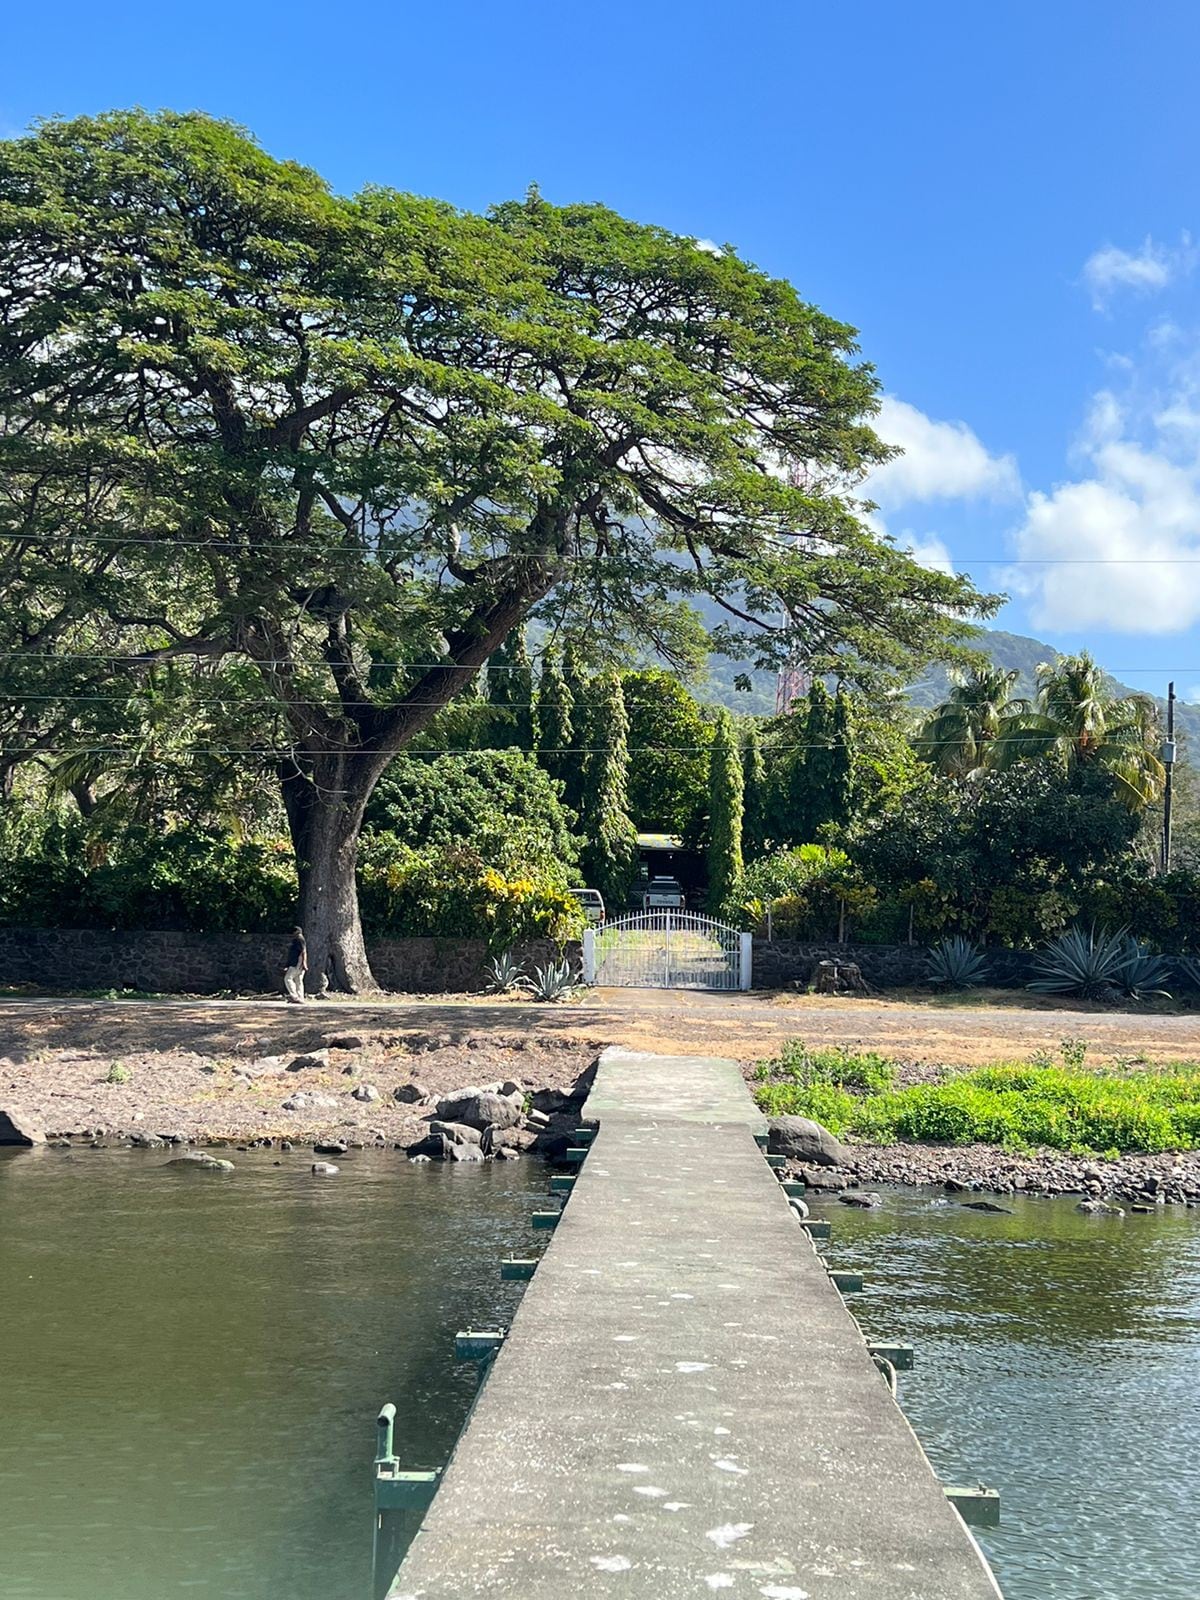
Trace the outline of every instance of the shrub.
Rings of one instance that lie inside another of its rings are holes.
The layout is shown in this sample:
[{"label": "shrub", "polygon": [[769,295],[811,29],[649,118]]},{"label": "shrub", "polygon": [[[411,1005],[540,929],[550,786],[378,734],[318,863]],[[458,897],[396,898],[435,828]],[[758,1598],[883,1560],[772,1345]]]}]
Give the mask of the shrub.
[{"label": "shrub", "polygon": [[1124,929],[1111,933],[1093,928],[1087,933],[1075,927],[1045,945],[1033,964],[1040,976],[1028,982],[1027,988],[1035,992],[1077,995],[1084,998],[1105,998],[1119,986],[1121,973],[1130,958]]},{"label": "shrub", "polygon": [[1117,985],[1121,992],[1130,998],[1137,1000],[1154,997],[1171,998],[1164,986],[1171,979],[1174,968],[1172,962],[1165,957],[1154,952],[1143,942],[1127,934],[1123,941],[1125,960],[1117,979]]},{"label": "shrub", "polygon": [[360,902],[364,923],[374,931],[398,934],[486,938],[490,947],[499,952],[531,938],[545,937],[559,943],[581,936],[585,919],[578,901],[566,891],[565,870],[542,867],[507,871],[487,863],[478,853],[467,849],[431,848],[417,852],[386,833],[363,838],[359,863]]},{"label": "shrub", "polygon": [[972,942],[960,935],[944,938],[932,949],[927,964],[927,981],[934,987],[952,989],[968,988],[982,984],[988,975],[987,965],[977,947]]},{"label": "shrub", "polygon": [[296,895],[294,860],[290,844],[282,839],[243,840],[217,828],[131,829],[110,845],[89,836],[82,820],[50,811],[6,816],[0,834],[0,920],[7,924],[93,928],[194,929],[204,931],[246,931],[283,926],[294,919]]},{"label": "shrub", "polygon": [[507,993],[517,988],[525,973],[524,965],[515,961],[511,950],[505,950],[488,961],[486,968],[489,980],[489,988],[500,993]]},{"label": "shrub", "polygon": [[874,1052],[854,1052],[840,1046],[812,1048],[802,1041],[792,1040],[786,1042],[777,1058],[761,1064],[760,1070],[768,1077],[807,1087],[822,1084],[868,1093],[888,1088],[893,1082],[895,1067],[888,1059]]}]

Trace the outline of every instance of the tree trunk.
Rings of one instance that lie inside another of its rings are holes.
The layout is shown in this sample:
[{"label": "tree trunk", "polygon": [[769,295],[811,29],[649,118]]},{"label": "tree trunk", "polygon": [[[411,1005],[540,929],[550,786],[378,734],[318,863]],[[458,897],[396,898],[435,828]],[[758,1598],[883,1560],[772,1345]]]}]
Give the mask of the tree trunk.
[{"label": "tree trunk", "polygon": [[307,992],[318,995],[331,987],[355,994],[379,992],[368,961],[359,913],[355,868],[363,813],[377,776],[373,762],[351,756],[317,762],[312,778],[294,769],[282,775],[282,788],[298,869],[300,917],[308,948]]}]

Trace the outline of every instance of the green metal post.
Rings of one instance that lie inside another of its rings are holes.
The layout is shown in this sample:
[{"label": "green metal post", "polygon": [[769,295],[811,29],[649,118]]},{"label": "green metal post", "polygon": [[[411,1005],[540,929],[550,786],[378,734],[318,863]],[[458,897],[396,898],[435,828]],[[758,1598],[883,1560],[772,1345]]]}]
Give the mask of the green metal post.
[{"label": "green metal post", "polygon": [[377,1449],[374,1464],[374,1530],[372,1560],[372,1600],[385,1600],[409,1544],[419,1528],[420,1522],[431,1501],[440,1477],[440,1471],[409,1472],[400,1470],[394,1451],[395,1406],[389,1402],[381,1408],[377,1418]]}]

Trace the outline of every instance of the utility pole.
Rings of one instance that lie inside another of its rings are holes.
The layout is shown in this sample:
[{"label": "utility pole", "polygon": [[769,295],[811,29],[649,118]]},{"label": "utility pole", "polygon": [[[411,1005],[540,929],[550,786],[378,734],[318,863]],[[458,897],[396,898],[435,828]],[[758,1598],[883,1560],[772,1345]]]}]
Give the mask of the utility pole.
[{"label": "utility pole", "polygon": [[1174,730],[1175,686],[1173,681],[1168,685],[1166,738],[1162,746],[1161,756],[1165,770],[1164,799],[1161,864],[1163,873],[1170,871],[1171,841],[1172,784],[1176,750]]}]

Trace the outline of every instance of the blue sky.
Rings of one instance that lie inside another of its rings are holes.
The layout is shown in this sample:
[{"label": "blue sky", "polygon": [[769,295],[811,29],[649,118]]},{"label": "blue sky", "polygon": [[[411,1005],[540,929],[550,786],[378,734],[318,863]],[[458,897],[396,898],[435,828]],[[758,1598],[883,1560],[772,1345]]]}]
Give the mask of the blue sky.
[{"label": "blue sky", "polygon": [[310,163],[341,190],[376,181],[480,208],[537,183],[552,200],[601,200],[633,216],[736,247],[832,314],[855,324],[888,394],[880,429],[909,452],[874,485],[883,527],[1013,596],[999,623],[1070,649],[1086,645],[1123,679],[1156,691],[1173,674],[1187,697],[1200,699],[1200,218],[1197,214],[1199,7],[1176,0],[1071,0],[840,5],[793,3],[481,3],[208,3],[205,7],[66,1],[10,10],[0,74],[0,132],[17,133],[33,118],[134,104],[202,109],[246,124],[273,153]]}]

